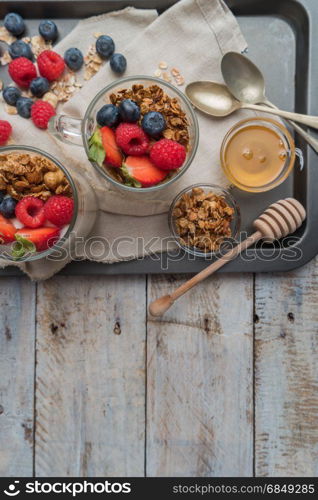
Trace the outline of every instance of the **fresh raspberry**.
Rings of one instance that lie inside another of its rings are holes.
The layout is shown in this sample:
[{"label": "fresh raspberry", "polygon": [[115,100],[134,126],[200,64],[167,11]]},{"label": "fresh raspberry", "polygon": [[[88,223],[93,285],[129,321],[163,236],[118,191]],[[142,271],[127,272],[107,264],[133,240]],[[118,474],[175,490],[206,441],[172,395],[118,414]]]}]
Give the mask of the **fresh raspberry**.
[{"label": "fresh raspberry", "polygon": [[115,133],[117,145],[128,155],[137,156],[141,156],[147,153],[149,146],[149,139],[145,133],[138,125],[129,123],[121,123],[117,128]]},{"label": "fresh raspberry", "polygon": [[47,129],[48,125],[49,119],[56,114],[54,107],[50,103],[40,100],[38,100],[32,105],[31,110],[31,117],[33,122],[38,128],[43,129]]},{"label": "fresh raspberry", "polygon": [[180,168],[184,162],[186,157],[186,150],[184,146],[177,142],[169,139],[161,139],[153,145],[150,151],[150,158],[153,163],[159,168],[166,170],[174,170]]},{"label": "fresh raspberry", "polygon": [[4,145],[8,140],[12,132],[12,128],[11,124],[7,121],[3,120],[0,120],[0,145]]},{"label": "fresh raspberry", "polygon": [[37,61],[38,66],[40,74],[44,77],[51,81],[58,79],[62,74],[65,67],[65,63],[63,59],[60,55],[55,52],[51,50],[45,50],[38,56]]},{"label": "fresh raspberry", "polygon": [[73,218],[74,203],[73,199],[67,197],[62,195],[55,195],[50,197],[46,203],[44,208],[46,217],[50,222],[60,227],[71,222],[72,216]]},{"label": "fresh raspberry", "polygon": [[32,228],[37,228],[43,226],[46,219],[44,208],[44,202],[38,198],[31,196],[26,196],[20,200],[16,206],[15,210],[15,214],[18,219],[25,227]]},{"label": "fresh raspberry", "polygon": [[12,60],[9,65],[8,68],[9,73],[13,81],[18,85],[23,88],[28,88],[31,82],[37,75],[36,68],[34,64],[28,59],[24,57],[19,57]]}]

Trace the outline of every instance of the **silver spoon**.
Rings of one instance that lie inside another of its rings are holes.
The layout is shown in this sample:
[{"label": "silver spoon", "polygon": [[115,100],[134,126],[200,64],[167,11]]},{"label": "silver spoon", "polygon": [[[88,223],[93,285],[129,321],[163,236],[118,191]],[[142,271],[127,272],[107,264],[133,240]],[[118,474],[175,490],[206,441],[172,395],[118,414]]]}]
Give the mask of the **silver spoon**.
[{"label": "silver spoon", "polygon": [[[251,99],[258,99],[259,95],[256,94],[257,86],[249,88],[246,91],[239,83],[237,87],[240,91],[243,97],[238,100],[229,91],[225,85],[209,81],[197,81],[187,85],[185,90],[186,94],[190,100],[197,108],[206,113],[218,117],[224,117],[240,109],[250,109],[264,112],[280,116],[287,119],[293,119],[315,128],[318,128],[318,117],[304,115],[280,110],[246,102],[245,96]],[[232,78],[231,83],[233,82]]]},{"label": "silver spoon", "polygon": [[[265,84],[263,75],[256,65],[253,64],[247,57],[235,52],[229,52],[223,56],[221,64],[222,75],[230,92],[238,99],[252,104],[257,103],[262,103],[274,109],[278,108],[268,100],[265,94]],[[289,120],[291,124],[298,133],[302,137],[307,141],[316,152],[318,152],[318,140],[313,137],[294,122]]]}]

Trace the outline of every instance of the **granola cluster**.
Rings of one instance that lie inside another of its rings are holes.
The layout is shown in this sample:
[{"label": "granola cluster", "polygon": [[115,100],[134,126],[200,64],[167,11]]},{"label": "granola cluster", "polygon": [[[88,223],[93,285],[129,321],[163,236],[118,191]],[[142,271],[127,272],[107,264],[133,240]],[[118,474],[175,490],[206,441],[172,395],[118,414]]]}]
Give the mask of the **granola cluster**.
[{"label": "granola cluster", "polygon": [[185,113],[182,109],[178,99],[169,96],[157,85],[153,85],[146,87],[140,84],[136,84],[128,89],[123,89],[110,95],[110,100],[112,104],[117,105],[124,99],[130,99],[134,101],[140,106],[141,118],[150,111],[154,111],[162,113],[166,121],[167,126],[163,133],[164,138],[175,140],[187,148],[189,145],[189,133],[188,128],[189,124]]},{"label": "granola cluster", "polygon": [[0,190],[4,191],[12,197],[18,200],[26,196],[31,195],[45,201],[51,196],[61,194],[65,196],[72,197],[72,192],[71,187],[63,172],[51,161],[47,158],[41,155],[24,153],[15,153],[12,152],[0,155]]},{"label": "granola cluster", "polygon": [[210,191],[206,193],[202,188],[196,187],[189,193],[183,194],[177,202],[173,210],[174,223],[182,245],[190,247],[195,247],[204,252],[218,251],[225,239],[232,236],[231,225],[234,213],[234,209],[228,205],[223,196],[218,195]]}]

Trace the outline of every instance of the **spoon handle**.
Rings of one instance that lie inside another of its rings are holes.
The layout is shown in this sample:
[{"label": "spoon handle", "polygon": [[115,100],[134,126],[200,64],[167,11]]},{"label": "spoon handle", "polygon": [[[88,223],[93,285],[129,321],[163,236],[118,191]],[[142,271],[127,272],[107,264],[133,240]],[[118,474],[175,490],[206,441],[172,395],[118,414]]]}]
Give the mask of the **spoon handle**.
[{"label": "spoon handle", "polygon": [[[317,154],[318,152],[318,140],[311,135],[294,122],[290,120],[288,120],[289,122],[297,132],[313,149]],[[261,104],[265,104],[270,107],[274,109],[277,109],[275,105],[269,101],[267,100]]]},{"label": "spoon handle", "polygon": [[152,302],[149,306],[149,311],[152,316],[161,316],[168,310],[175,301],[189,290],[215,272],[227,263],[235,258],[242,252],[254,244],[263,237],[263,233],[258,230],[238,245],[234,247],[213,263],[180,286],[169,295],[166,295]]},{"label": "spoon handle", "polygon": [[311,127],[318,129],[318,117],[290,112],[274,108],[268,108],[264,106],[256,105],[257,104],[242,103],[241,108],[252,109],[252,110],[261,111],[280,116],[280,117],[285,118],[290,120],[294,120]]}]

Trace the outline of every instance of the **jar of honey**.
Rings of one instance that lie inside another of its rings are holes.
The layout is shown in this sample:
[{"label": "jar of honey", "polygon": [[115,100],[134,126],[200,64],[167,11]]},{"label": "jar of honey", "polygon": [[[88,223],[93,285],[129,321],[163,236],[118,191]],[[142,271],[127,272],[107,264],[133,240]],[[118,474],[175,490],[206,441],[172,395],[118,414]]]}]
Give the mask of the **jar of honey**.
[{"label": "jar of honey", "polygon": [[227,177],[234,185],[243,190],[251,192],[263,192],[274,188],[284,181],[293,169],[297,152],[292,136],[284,126],[278,122],[269,118],[258,117],[243,120],[239,122],[228,131],[222,143],[220,154],[222,167]]}]

